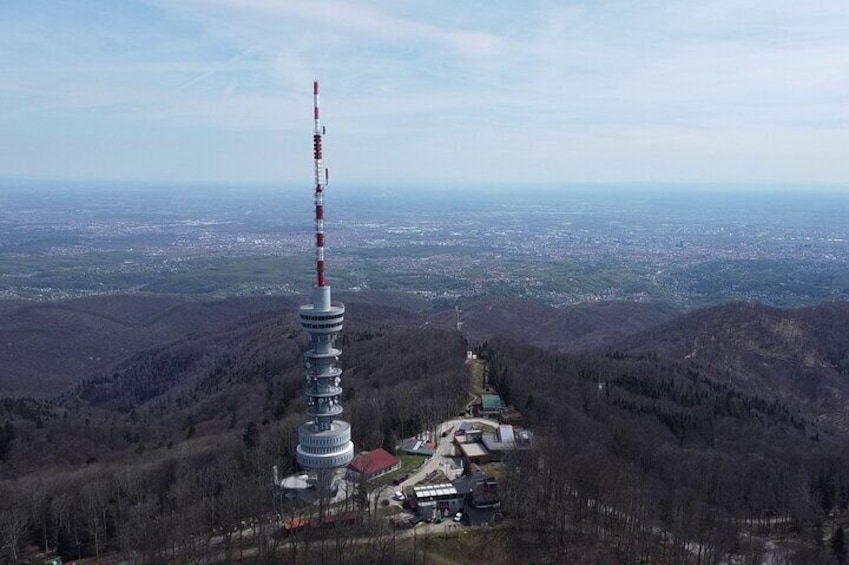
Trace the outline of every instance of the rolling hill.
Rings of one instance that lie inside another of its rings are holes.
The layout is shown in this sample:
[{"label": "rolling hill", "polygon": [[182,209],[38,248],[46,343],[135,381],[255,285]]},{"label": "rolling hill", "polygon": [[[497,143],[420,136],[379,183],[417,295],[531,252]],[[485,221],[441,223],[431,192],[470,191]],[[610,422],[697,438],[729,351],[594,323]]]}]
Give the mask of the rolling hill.
[{"label": "rolling hill", "polygon": [[[605,302],[578,304],[560,308],[554,308],[536,301],[508,298],[497,298],[475,302],[464,307],[460,316],[464,335],[472,342],[482,342],[497,336],[507,337],[557,351],[580,351],[606,345],[631,334],[670,320],[679,315],[679,311],[665,304],[625,302]],[[453,309],[433,315],[434,322],[444,327],[456,327],[456,314]]]},{"label": "rolling hill", "polygon": [[[679,315],[660,305],[594,304],[556,310],[528,302],[496,300],[470,306],[463,312],[466,336],[457,335],[454,312],[413,312],[364,295],[347,296],[346,326],[339,342],[343,350],[345,420],[351,421],[358,450],[387,445],[455,414],[467,398],[467,374],[463,366],[468,339],[490,365],[490,381],[508,402],[520,409],[537,438],[534,448],[509,462],[504,471],[504,504],[516,528],[506,530],[512,553],[505,562],[525,557],[545,563],[566,544],[591,542],[598,531],[615,533],[632,544],[648,524],[672,533],[669,546],[686,553],[686,540],[696,541],[720,555],[738,555],[779,516],[778,528],[802,541],[829,512],[846,512],[849,505],[849,457],[845,430],[815,416],[841,409],[849,395],[849,303],[834,303],[803,310],[780,310],[752,304],[729,304]],[[267,482],[273,464],[284,474],[293,469],[297,427],[303,418],[301,352],[307,341],[295,318],[296,298],[257,298],[202,302],[109,298],[59,304],[15,306],[2,315],[6,330],[29,356],[35,376],[46,366],[61,371],[60,361],[36,359],[35,345],[27,351],[24,337],[36,334],[46,344],[72,339],[63,392],[48,402],[0,407],[11,415],[0,465],[0,493],[27,509],[37,487],[44,502],[66,496],[72,518],[50,526],[48,517],[34,523],[32,531],[57,532],[56,546],[70,556],[75,535],[92,555],[101,535],[123,551],[145,546],[133,532],[151,532],[168,518],[185,533],[163,529],[159,535],[198,540],[208,531],[272,512]],[[96,506],[115,522],[74,531]],[[99,370],[83,363],[98,347],[103,340]],[[647,551],[667,551],[651,535],[641,542]],[[51,517],[52,507],[46,502],[37,515]],[[605,508],[626,509],[622,515],[597,511]],[[801,551],[819,546],[800,541]],[[36,474],[46,487],[33,484]]]},{"label": "rolling hill", "polygon": [[38,398],[48,398],[68,390],[80,379],[106,371],[135,354],[160,344],[164,344],[190,334],[208,332],[259,313],[295,307],[293,299],[284,297],[233,298],[213,301],[171,296],[139,294],[135,295],[94,297],[55,303],[15,303],[13,307],[0,310],[0,396],[30,396]]},{"label": "rolling hill", "polygon": [[691,312],[608,345],[605,349],[613,349],[633,355],[652,353],[669,360],[702,368],[721,381],[760,395],[806,406],[819,413],[844,410],[849,400],[849,302],[834,302],[811,308],[784,310],[751,303],[733,303]]}]

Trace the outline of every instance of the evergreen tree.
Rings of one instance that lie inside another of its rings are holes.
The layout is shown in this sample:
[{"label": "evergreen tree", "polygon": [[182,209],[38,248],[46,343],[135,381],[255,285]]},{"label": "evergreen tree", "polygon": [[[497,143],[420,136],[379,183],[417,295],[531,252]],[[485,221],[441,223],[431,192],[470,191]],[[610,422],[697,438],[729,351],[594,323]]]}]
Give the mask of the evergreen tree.
[{"label": "evergreen tree", "polygon": [[257,445],[259,431],[258,428],[254,422],[249,421],[246,426],[242,437],[244,444],[248,449],[254,449]]},{"label": "evergreen tree", "polygon": [[847,550],[845,540],[845,535],[843,527],[838,526],[833,533],[830,541],[833,552],[838,563],[842,564],[846,563],[846,554]]},{"label": "evergreen tree", "polygon": [[391,429],[384,433],[384,437],[382,445],[383,449],[384,449],[391,454],[394,455],[396,454],[396,446],[397,440],[394,432]]},{"label": "evergreen tree", "polygon": [[6,421],[4,426],[0,428],[0,461],[4,461],[6,457],[11,449],[11,445],[15,437],[15,429],[13,425],[10,421]]}]

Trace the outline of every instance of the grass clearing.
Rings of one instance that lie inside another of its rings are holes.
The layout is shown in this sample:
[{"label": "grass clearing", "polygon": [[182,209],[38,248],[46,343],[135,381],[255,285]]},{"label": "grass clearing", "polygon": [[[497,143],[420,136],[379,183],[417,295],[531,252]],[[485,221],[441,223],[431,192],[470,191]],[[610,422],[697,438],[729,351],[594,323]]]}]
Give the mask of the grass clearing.
[{"label": "grass clearing", "polygon": [[505,546],[506,538],[503,531],[489,529],[473,529],[466,527],[460,527],[449,534],[432,536],[418,540],[423,545],[426,562],[448,564],[467,564],[489,562],[504,562],[504,557],[509,554],[509,548]]},{"label": "grass clearing", "polygon": [[483,390],[485,366],[485,362],[479,359],[469,360],[469,365],[471,384],[471,393],[479,397]]}]

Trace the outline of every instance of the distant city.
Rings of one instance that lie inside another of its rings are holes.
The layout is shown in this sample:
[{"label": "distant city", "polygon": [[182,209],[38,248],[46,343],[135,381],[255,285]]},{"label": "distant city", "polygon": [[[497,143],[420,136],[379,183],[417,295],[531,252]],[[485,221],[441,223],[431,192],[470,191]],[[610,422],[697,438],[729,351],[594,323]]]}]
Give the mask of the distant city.
[{"label": "distant city", "polygon": [[[775,306],[801,306],[849,296],[849,202],[839,194],[813,190],[757,191],[677,187],[565,187],[508,191],[374,191],[330,191],[328,254],[333,288],[343,291],[400,291],[420,298],[423,305],[452,305],[484,296],[507,295],[539,300],[553,306],[604,300],[660,301],[687,308],[734,300],[756,301]],[[261,294],[307,294],[313,240],[309,189],[122,185],[71,186],[4,181],[0,186],[0,299],[52,300],[100,294],[142,291],[223,296]]]}]

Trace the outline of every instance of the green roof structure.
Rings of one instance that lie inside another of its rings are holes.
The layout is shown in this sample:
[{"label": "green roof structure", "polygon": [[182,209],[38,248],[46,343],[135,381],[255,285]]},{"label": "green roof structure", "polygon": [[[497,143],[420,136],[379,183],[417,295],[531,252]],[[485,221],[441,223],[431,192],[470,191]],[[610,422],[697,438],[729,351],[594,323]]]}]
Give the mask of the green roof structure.
[{"label": "green roof structure", "polygon": [[505,404],[499,394],[481,394],[482,411],[491,412],[499,411],[505,408]]}]

